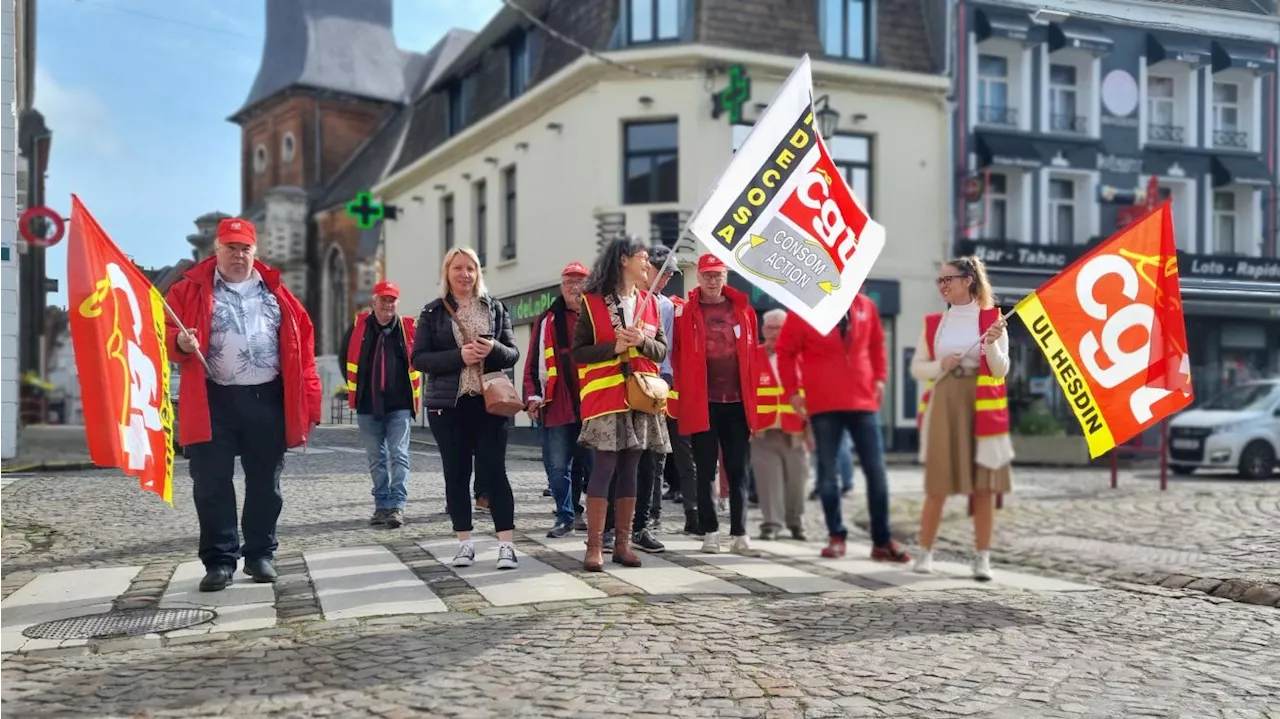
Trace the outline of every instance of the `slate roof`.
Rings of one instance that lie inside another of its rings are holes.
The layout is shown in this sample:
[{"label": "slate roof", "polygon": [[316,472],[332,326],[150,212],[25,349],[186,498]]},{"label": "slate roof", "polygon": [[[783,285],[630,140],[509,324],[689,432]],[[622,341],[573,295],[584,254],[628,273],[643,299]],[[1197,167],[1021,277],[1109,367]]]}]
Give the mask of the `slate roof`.
[{"label": "slate roof", "polygon": [[422,55],[397,49],[392,29],[392,0],[272,0],[266,4],[266,30],[262,60],[255,81],[243,105],[231,116],[232,121],[248,110],[278,93],[292,87],[304,87],[335,92],[382,101],[405,102],[413,98],[413,80],[420,76],[427,60]]}]

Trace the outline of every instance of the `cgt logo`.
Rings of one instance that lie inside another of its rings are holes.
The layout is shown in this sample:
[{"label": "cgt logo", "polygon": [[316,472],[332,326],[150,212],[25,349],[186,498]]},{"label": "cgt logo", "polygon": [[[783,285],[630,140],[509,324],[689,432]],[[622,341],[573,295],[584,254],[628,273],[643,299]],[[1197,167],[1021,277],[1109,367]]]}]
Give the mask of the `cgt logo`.
[{"label": "cgt logo", "polygon": [[819,144],[817,159],[813,166],[799,177],[794,192],[783,202],[779,213],[799,228],[819,241],[827,251],[839,272],[843,273],[845,265],[851,261],[858,247],[859,238],[869,219],[857,204],[827,152],[825,146]]}]

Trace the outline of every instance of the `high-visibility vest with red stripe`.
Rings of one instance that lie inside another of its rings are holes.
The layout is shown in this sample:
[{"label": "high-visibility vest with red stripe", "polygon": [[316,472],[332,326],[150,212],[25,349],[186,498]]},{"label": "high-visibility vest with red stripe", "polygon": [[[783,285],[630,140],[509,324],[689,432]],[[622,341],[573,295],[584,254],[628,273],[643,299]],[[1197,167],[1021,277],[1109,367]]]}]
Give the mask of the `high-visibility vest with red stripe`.
[{"label": "high-visibility vest with red stripe", "polygon": [[[362,312],[357,317],[347,350],[346,373],[349,407],[353,410],[357,408],[357,382],[360,357],[364,336],[364,324],[371,312]],[[413,368],[411,362],[406,362],[408,369],[408,376],[412,390],[412,399],[415,412],[419,406],[422,386],[422,373]],[[412,343],[415,331],[414,320],[408,317],[400,317],[401,326],[407,358],[412,356]]]},{"label": "high-visibility vest with red stripe", "polygon": [[[979,438],[1005,435],[1009,433],[1010,422],[1005,380],[992,376],[985,353],[981,353],[978,371],[974,416],[975,436]],[[943,314],[928,314],[925,319],[925,336],[930,360],[936,360],[934,342]],[[984,334],[1000,317],[999,308],[981,309],[979,316],[979,332]],[[917,427],[922,430],[925,413],[935,380],[929,380],[926,385],[917,413]]]},{"label": "high-visibility vest with red stripe", "polygon": [[789,397],[784,397],[784,392],[779,379],[774,372],[766,349],[762,346],[757,349],[757,358],[755,364],[758,370],[756,387],[757,405],[755,430],[759,432],[774,429],[780,429],[787,434],[802,434],[805,430],[805,420],[794,410]]},{"label": "high-visibility vest with red stripe", "polygon": [[[626,386],[620,356],[614,356],[610,360],[578,366],[582,420],[586,421],[597,417],[628,411]],[[583,300],[583,306],[588,315],[593,331],[593,344],[614,344],[617,339],[608,307],[601,295],[585,294]],[[660,320],[656,302],[646,302],[647,293],[641,291],[636,303],[640,321],[638,327],[650,338],[655,336]],[[658,364],[640,354],[635,347],[628,350],[628,361],[632,372],[660,376]]]},{"label": "high-visibility vest with red stripe", "polygon": [[[679,399],[679,392],[674,386],[670,388],[666,405],[667,415],[673,419],[678,419]],[[686,303],[686,298],[675,296],[668,296],[674,306],[674,317],[680,316]],[[674,338],[668,338],[668,351],[670,354]]]}]

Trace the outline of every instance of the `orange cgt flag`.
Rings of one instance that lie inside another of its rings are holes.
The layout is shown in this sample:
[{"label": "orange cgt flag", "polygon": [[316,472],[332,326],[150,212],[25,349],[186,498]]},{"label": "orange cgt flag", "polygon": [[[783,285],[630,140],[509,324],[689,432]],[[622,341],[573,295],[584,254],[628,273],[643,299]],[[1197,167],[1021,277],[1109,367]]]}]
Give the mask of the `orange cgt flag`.
[{"label": "orange cgt flag", "polygon": [[172,506],[171,488],[173,469],[173,412],[170,394],[170,367],[164,342],[165,323],[163,297],[111,240],[81,202],[73,194],[68,253],[69,322],[80,383],[88,444],[92,460],[99,466],[114,466],[139,479],[143,490],[154,492]]},{"label": "orange cgt flag", "polygon": [[1123,443],[1192,402],[1193,395],[1170,206],[1168,200],[1080,258],[1016,306],[1016,312],[1044,352],[1082,427],[1093,459]]}]

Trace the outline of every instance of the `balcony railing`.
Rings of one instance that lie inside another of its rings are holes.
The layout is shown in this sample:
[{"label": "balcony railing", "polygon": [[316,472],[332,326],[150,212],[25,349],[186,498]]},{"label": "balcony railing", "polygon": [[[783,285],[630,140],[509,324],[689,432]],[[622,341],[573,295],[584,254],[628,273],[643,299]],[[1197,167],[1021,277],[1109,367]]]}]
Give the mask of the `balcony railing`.
[{"label": "balcony railing", "polygon": [[985,124],[993,124],[1015,126],[1018,124],[1018,114],[1017,109],[1005,106],[980,106],[978,121]]},{"label": "balcony railing", "polygon": [[1148,141],[1154,142],[1185,144],[1185,135],[1184,128],[1180,126],[1148,124]]},{"label": "balcony railing", "polygon": [[1224,130],[1215,130],[1213,133],[1213,143],[1215,147],[1224,147],[1246,149],[1249,147],[1249,140],[1247,132]]},{"label": "balcony railing", "polygon": [[1087,117],[1068,114],[1055,114],[1050,117],[1050,126],[1051,130],[1057,132],[1080,133],[1087,133],[1089,130]]},{"label": "balcony railing", "polygon": [[674,248],[680,239],[680,235],[689,217],[688,211],[672,211],[650,212],[650,240],[652,244],[658,244]]}]

